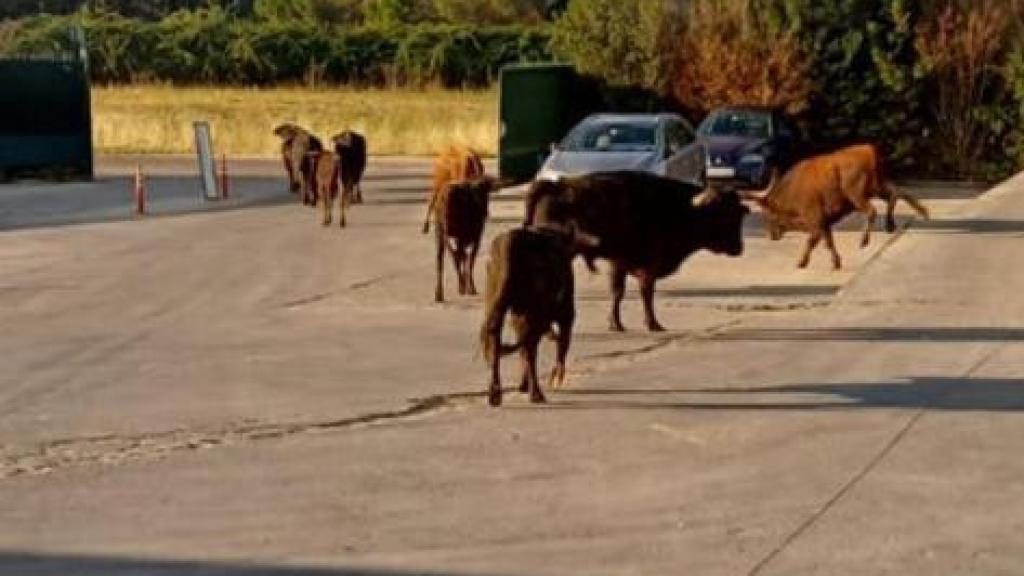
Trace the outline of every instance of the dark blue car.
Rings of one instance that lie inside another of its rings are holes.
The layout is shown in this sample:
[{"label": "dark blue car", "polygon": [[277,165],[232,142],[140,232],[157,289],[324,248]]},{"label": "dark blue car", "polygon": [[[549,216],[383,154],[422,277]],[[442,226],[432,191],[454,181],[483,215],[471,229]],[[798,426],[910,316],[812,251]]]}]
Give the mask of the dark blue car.
[{"label": "dark blue car", "polygon": [[789,167],[792,161],[797,137],[796,131],[780,111],[768,108],[748,107],[732,107],[714,110],[698,127],[698,137],[706,149],[706,176],[709,182],[748,188],[761,189],[766,187],[774,174],[780,173]]}]

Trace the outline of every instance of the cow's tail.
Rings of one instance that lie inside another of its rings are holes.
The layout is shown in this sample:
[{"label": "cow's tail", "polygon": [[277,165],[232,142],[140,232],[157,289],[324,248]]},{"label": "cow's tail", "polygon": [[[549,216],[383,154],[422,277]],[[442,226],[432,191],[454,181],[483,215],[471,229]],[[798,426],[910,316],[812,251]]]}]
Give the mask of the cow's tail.
[{"label": "cow's tail", "polygon": [[887,181],[883,183],[888,193],[895,199],[902,200],[906,203],[925,220],[930,219],[930,211],[916,197],[895,186],[891,182]]},{"label": "cow's tail", "polygon": [[492,244],[491,254],[487,269],[487,275],[484,299],[484,317],[479,336],[480,347],[487,362],[493,363],[497,355],[503,356],[510,354],[521,348],[522,342],[509,346],[502,342],[502,333],[506,316],[510,306],[511,260],[510,255],[513,238],[508,235],[498,236]]}]

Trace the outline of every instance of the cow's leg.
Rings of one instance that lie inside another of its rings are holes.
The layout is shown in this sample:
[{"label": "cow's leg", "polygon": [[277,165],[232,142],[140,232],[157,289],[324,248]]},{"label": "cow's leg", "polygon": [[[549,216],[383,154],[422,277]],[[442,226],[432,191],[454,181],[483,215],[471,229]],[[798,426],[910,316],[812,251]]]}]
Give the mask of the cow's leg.
[{"label": "cow's leg", "polygon": [[322,193],[319,195],[323,198],[319,199],[322,203],[323,215],[322,222],[323,226],[329,226],[332,221],[332,207],[333,201],[328,191],[327,193]]},{"label": "cow's leg", "polygon": [[811,253],[819,243],[822,237],[822,232],[819,230],[812,230],[809,234],[804,251],[798,263],[798,268],[805,268],[809,265]]},{"label": "cow's leg", "polygon": [[622,323],[621,318],[621,303],[624,297],[627,272],[618,263],[613,263],[611,267],[610,277],[610,281],[612,296],[612,306],[610,318],[610,330],[618,332],[624,332],[625,328]]},{"label": "cow's leg", "polygon": [[656,332],[662,332],[666,329],[660,324],[656,318],[653,307],[653,298],[655,290],[656,277],[652,274],[648,273],[641,273],[638,278],[640,283],[641,295],[644,308],[646,324],[649,331]]},{"label": "cow's leg", "polygon": [[861,248],[867,247],[870,243],[870,239],[871,233],[875,225],[877,218],[877,211],[873,205],[868,200],[865,215],[865,224],[861,240]]},{"label": "cow's leg", "polygon": [[422,230],[424,234],[429,233],[431,216],[434,209],[439,191],[435,190],[431,190],[429,199],[426,211]]},{"label": "cow's leg", "polygon": [[897,192],[891,185],[887,185],[883,188],[887,191],[887,199],[886,218],[885,222],[886,226],[886,231],[891,234],[896,231],[895,209],[899,197]]},{"label": "cow's leg", "polygon": [[856,209],[865,215],[865,221],[861,239],[861,248],[869,246],[871,232],[874,227],[877,220],[877,211],[870,199],[863,198],[855,203]]},{"label": "cow's leg", "polygon": [[435,227],[436,249],[436,277],[435,302],[444,302],[443,279],[444,256],[446,249],[446,243],[445,232],[442,226]]},{"label": "cow's leg", "polygon": [[347,224],[347,213],[350,202],[350,196],[347,190],[343,189],[339,192],[340,198],[339,197],[340,211],[340,225],[343,229]]},{"label": "cow's leg", "polygon": [[478,238],[471,246],[469,250],[469,255],[467,268],[466,272],[468,285],[468,294],[476,296],[478,293],[475,285],[474,276],[475,261],[477,257],[480,243]]},{"label": "cow's leg", "polygon": [[574,318],[569,317],[560,320],[558,323],[556,362],[551,375],[550,387],[554,389],[560,388],[564,384],[566,375],[566,357],[571,344],[573,325]]},{"label": "cow's leg", "polygon": [[464,264],[466,257],[460,241],[455,241],[455,244],[448,240],[447,244],[453,263],[458,284],[458,290],[460,295],[465,295],[466,291],[465,280],[463,272]]},{"label": "cow's leg", "polygon": [[824,230],[823,234],[826,244],[832,255],[833,267],[836,271],[841,269],[841,259],[836,247],[832,231],[830,227]]},{"label": "cow's leg", "polygon": [[501,351],[501,338],[503,318],[499,317],[498,321],[487,326],[487,337],[490,341],[493,352],[493,356],[490,360],[491,366],[491,379],[489,388],[488,401],[490,405],[496,407],[501,405],[502,401],[502,395],[500,367]]},{"label": "cow's leg", "polygon": [[355,182],[353,185],[354,196],[353,203],[358,204],[363,204],[363,197],[361,188],[361,184],[359,182]]},{"label": "cow's leg", "polygon": [[529,381],[529,387],[530,401],[533,403],[545,403],[546,399],[540,386],[537,371],[537,367],[538,349],[541,335],[537,333],[536,329],[531,329],[526,344],[524,348],[526,361],[524,368],[527,374]]}]

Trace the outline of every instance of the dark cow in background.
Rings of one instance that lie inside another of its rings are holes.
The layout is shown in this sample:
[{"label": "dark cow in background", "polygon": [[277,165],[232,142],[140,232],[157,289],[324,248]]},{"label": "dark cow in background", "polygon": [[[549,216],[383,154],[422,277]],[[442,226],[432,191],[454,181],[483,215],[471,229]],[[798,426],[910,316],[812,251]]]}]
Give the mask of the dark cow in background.
[{"label": "dark cow in background", "polygon": [[316,159],[323,150],[323,145],[319,139],[306,130],[294,124],[284,123],[275,128],[274,132],[282,141],[282,156],[289,179],[291,192],[300,194],[300,199],[305,205],[316,206],[316,194],[314,176],[316,165]]},{"label": "dark cow in background", "polygon": [[335,152],[340,159],[341,164],[340,179],[341,177],[342,194],[348,195],[352,203],[361,204],[363,200],[361,182],[367,163],[367,146],[365,137],[358,133],[348,130],[335,135],[332,139],[335,146]]},{"label": "dark cow in background", "polygon": [[433,165],[432,183],[429,195],[428,205],[423,226],[423,234],[429,233],[430,219],[434,211],[434,204],[439,193],[449,184],[467,181],[483,177],[485,175],[482,161],[479,155],[469,147],[458,145],[451,145],[440,153],[435,159]]},{"label": "dark cow in background", "polygon": [[444,255],[446,250],[450,253],[457,276],[460,295],[473,295],[477,293],[473,276],[473,271],[488,212],[489,196],[496,186],[495,179],[484,177],[473,180],[449,184],[437,194],[433,207],[435,226],[437,267],[435,301],[440,302],[444,301],[443,278]]},{"label": "dark cow in background", "polygon": [[734,193],[721,193],[712,198],[693,185],[644,173],[627,171],[594,174],[555,181],[537,181],[531,185],[527,198],[526,225],[559,223],[572,225],[581,232],[597,238],[599,246],[582,252],[592,270],[594,258],[607,259],[611,265],[611,288],[613,300],[609,326],[615,331],[624,331],[620,311],[627,275],[635,276],[640,283],[647,328],[652,331],[664,330],[654,315],[653,298],[656,280],[672,275],[688,257],[701,249],[736,257],[743,252],[742,220],[749,211]]},{"label": "dark cow in background", "polygon": [[[520,228],[501,233],[492,243],[488,266],[484,308],[485,314],[480,335],[482,349],[491,369],[489,404],[499,406],[502,401],[500,374],[500,357],[518,351],[522,360],[521,392],[529,392],[531,401],[537,403],[546,401],[537,377],[538,343],[557,325],[557,356],[550,383],[553,388],[564,383],[566,358],[571,342],[573,325],[575,318],[572,260],[575,252],[582,243],[593,245],[591,240],[566,228],[546,228],[532,229]],[[515,344],[505,345],[501,340],[505,317],[510,313],[517,340]]]},{"label": "dark cow in background", "polygon": [[855,145],[804,160],[790,169],[780,181],[773,181],[765,192],[743,192],[744,197],[754,200],[761,206],[770,238],[780,240],[787,230],[801,230],[809,234],[807,243],[798,263],[799,268],[807,267],[813,250],[823,238],[832,255],[834,269],[841,269],[841,259],[834,242],[832,226],[854,211],[865,213],[866,220],[861,239],[861,247],[867,247],[877,214],[871,199],[880,198],[887,200],[886,228],[891,234],[895,229],[894,211],[897,200],[905,201],[924,218],[930,217],[928,211],[917,199],[893,186],[883,174],[881,157],[873,145]]}]

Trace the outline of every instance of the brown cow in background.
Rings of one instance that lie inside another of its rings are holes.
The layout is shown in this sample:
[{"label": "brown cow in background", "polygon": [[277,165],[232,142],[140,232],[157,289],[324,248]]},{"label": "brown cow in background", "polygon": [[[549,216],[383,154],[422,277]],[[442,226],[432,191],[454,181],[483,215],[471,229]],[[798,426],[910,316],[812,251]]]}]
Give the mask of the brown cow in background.
[{"label": "brown cow in background", "polygon": [[350,194],[343,190],[339,191],[339,177],[343,169],[341,157],[337,154],[324,151],[317,157],[315,165],[315,176],[314,181],[317,193],[318,201],[322,203],[323,214],[322,225],[329,226],[332,222],[332,216],[334,199],[338,197],[340,205],[340,226],[345,227],[348,206],[351,200]]},{"label": "brown cow in background", "polygon": [[321,141],[305,129],[291,123],[284,123],[275,128],[274,134],[282,139],[282,158],[288,175],[291,192],[300,194],[300,199],[305,205],[316,206],[316,193],[314,181],[314,173],[316,166],[316,158],[324,150]]},{"label": "brown cow in background", "polygon": [[841,269],[841,259],[836,248],[831,227],[855,210],[864,213],[866,220],[861,239],[861,246],[866,247],[870,241],[870,234],[878,214],[871,201],[875,197],[888,201],[886,217],[886,228],[890,233],[895,231],[894,211],[897,200],[905,201],[924,218],[930,217],[928,211],[917,199],[893,186],[883,174],[881,157],[873,145],[855,145],[802,161],[789,170],[780,181],[773,181],[764,192],[745,192],[744,197],[756,201],[763,210],[766,226],[772,239],[779,241],[788,230],[800,230],[809,233],[808,241],[797,266],[804,268],[809,264],[811,252],[823,238],[832,255],[834,269]]},{"label": "brown cow in background", "polygon": [[449,184],[473,180],[484,176],[484,167],[480,156],[468,146],[452,145],[442,152],[435,158],[433,166],[433,174],[429,200],[423,227],[423,234],[429,233],[430,220],[438,194],[443,189]]},{"label": "brown cow in background", "polygon": [[488,212],[489,196],[496,186],[495,179],[484,177],[472,180],[448,184],[437,193],[433,206],[437,253],[437,268],[435,298],[436,302],[444,302],[443,281],[443,263],[446,249],[450,253],[457,276],[460,295],[477,295],[473,274],[476,259]]}]

